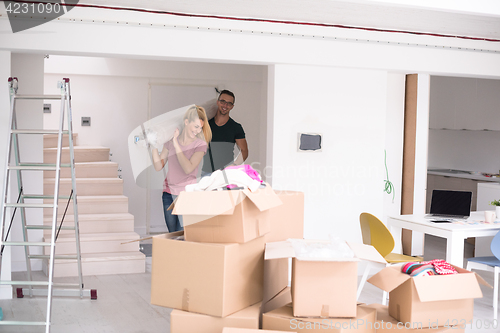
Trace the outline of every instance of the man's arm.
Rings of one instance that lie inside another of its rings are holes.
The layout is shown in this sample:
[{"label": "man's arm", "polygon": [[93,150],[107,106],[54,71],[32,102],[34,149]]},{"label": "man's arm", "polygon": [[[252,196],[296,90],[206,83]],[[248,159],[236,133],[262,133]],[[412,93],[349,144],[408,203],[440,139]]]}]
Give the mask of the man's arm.
[{"label": "man's arm", "polygon": [[243,162],[247,159],[249,152],[247,142],[245,138],[241,138],[243,139],[235,139],[236,143],[238,146],[241,152],[241,155],[243,159],[242,163]]}]

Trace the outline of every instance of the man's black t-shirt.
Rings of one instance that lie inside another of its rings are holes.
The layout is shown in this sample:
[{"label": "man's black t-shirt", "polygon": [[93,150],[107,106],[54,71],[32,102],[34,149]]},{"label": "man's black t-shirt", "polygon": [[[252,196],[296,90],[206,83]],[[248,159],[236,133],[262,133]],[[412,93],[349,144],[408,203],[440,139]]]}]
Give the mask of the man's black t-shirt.
[{"label": "man's black t-shirt", "polygon": [[[234,145],[237,139],[241,139],[245,138],[245,133],[242,126],[231,118],[224,125],[220,126],[216,125],[214,118],[209,120],[209,124],[212,131],[212,140],[210,143],[210,148],[204,156],[203,167],[203,172],[212,172],[228,165],[234,160]],[[210,150],[214,166],[213,171],[210,159]]]}]

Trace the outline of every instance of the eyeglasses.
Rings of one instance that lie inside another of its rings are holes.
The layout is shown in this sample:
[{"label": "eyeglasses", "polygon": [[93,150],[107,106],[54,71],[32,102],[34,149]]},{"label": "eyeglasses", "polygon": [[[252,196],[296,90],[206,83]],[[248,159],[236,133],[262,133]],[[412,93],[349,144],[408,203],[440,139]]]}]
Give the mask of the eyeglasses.
[{"label": "eyeglasses", "polygon": [[231,106],[231,107],[234,106],[234,103],[226,101],[222,99],[217,100],[222,104],[224,105]]}]

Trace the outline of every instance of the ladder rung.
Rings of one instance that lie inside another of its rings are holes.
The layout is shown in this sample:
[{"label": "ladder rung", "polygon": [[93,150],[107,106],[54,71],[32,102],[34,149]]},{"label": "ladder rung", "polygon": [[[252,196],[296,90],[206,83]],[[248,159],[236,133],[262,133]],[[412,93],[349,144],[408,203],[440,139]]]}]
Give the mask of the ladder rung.
[{"label": "ladder rung", "polygon": [[46,322],[42,322],[26,321],[6,321],[2,320],[1,322],[0,320],[0,326],[42,326],[46,326]]},{"label": "ladder rung", "polygon": [[[80,290],[80,286],[77,284],[73,285],[69,285],[66,287],[71,287],[75,289],[57,289],[57,284],[53,284],[55,288],[52,291],[53,296],[71,296],[78,297],[82,296],[87,297],[91,297],[91,290],[85,289]],[[33,296],[47,296],[47,289],[43,289],[39,288],[37,289],[31,288],[31,292]],[[27,288],[22,288],[23,295],[30,295],[30,290]]]},{"label": "ladder rung", "polygon": [[[52,226],[44,225],[30,225],[26,226],[26,229],[33,230],[51,230],[52,228]],[[61,230],[75,230],[75,227],[67,226],[63,226],[62,225]],[[59,229],[59,226],[57,226],[57,229]]]},{"label": "ladder rung", "polygon": [[24,170],[43,171],[55,171],[57,167],[53,166],[36,166],[24,165],[20,165],[18,166],[8,166],[8,169],[11,170]]},{"label": "ladder rung", "polygon": [[[24,195],[23,198],[26,199],[54,199],[54,196],[52,195]],[[70,196],[60,196],[57,198],[62,199],[66,199],[66,200],[70,199]]]},{"label": "ladder rung", "polygon": [[19,95],[18,94],[14,95],[15,100],[16,99],[45,99],[50,100],[50,99],[54,100],[55,99],[59,99],[59,100],[65,97],[64,95]]},{"label": "ladder rung", "polygon": [[0,244],[7,246],[51,246],[51,243],[45,242],[12,242],[8,241],[1,242],[0,240]]},{"label": "ladder rung", "polygon": [[[66,260],[64,259],[72,260],[76,260],[79,258],[75,255],[57,255],[53,257],[55,258],[54,259]],[[50,255],[29,255],[31,256],[27,256],[31,259],[50,259]]]},{"label": "ladder rung", "polygon": [[2,280],[4,281],[0,281],[0,285],[16,285],[35,286],[48,286],[50,282],[46,281],[10,281]]},{"label": "ladder rung", "polygon": [[[29,167],[27,166],[36,167],[51,167],[56,168],[56,164],[40,163],[20,163],[19,166],[24,166]],[[64,163],[60,165],[62,169],[62,167],[71,167],[71,164],[65,163]]]},{"label": "ladder rung", "polygon": [[39,204],[21,203],[7,203],[6,202],[5,207],[9,207],[28,208],[53,208],[54,206],[54,204]]},{"label": "ladder rung", "polygon": [[[0,280],[0,285],[4,285],[31,286],[47,286],[49,285],[49,281],[14,281],[2,280],[1,282]],[[53,288],[80,288],[80,285],[76,283],[52,283]],[[46,289],[31,289],[34,290],[39,290],[46,291]],[[30,289],[25,289],[28,290]]]},{"label": "ladder rung", "polygon": [[[14,134],[58,134],[59,132],[59,130],[52,130],[32,129],[13,129],[11,132]],[[64,134],[69,134],[69,130],[65,130],[61,132]]]}]

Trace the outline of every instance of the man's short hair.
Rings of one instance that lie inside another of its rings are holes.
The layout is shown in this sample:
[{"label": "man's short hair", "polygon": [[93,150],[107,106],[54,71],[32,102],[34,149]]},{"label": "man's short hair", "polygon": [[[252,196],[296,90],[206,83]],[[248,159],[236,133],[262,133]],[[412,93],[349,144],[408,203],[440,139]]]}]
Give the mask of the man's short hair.
[{"label": "man's short hair", "polygon": [[228,90],[222,90],[219,95],[219,99],[221,95],[224,94],[228,95],[232,97],[233,97],[233,102],[235,101],[235,97],[234,93]]}]

